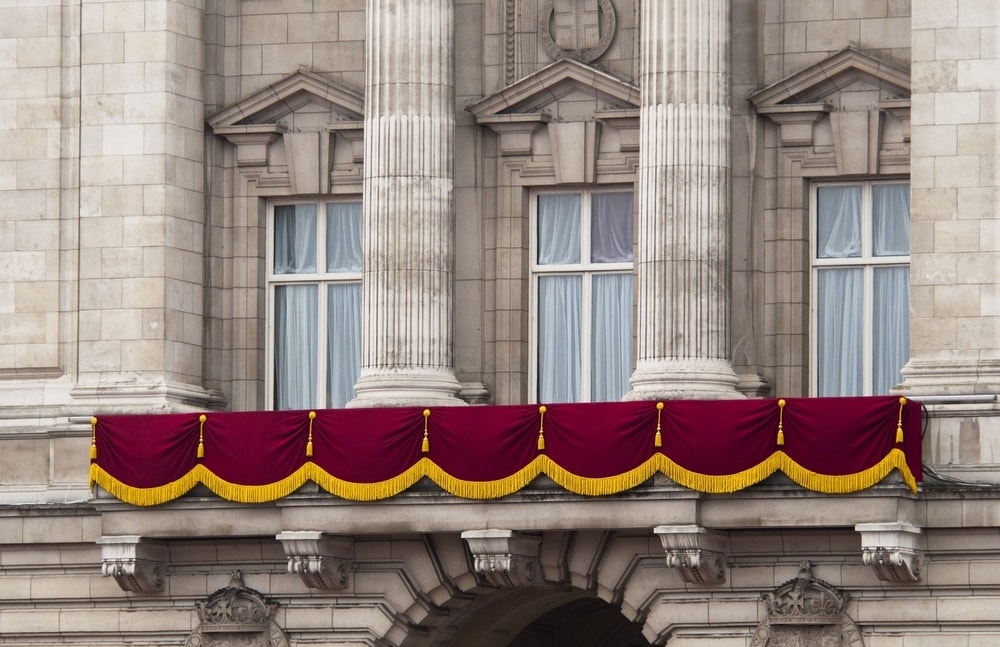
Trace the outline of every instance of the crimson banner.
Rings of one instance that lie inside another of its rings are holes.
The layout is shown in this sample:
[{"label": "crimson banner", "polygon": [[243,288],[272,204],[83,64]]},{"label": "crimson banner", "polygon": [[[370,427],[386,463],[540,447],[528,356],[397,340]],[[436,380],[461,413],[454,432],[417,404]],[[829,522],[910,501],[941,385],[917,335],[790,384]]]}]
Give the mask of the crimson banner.
[{"label": "crimson banner", "polygon": [[731,492],[754,485],[779,470],[806,489],[827,493],[847,493],[871,487],[896,469],[914,492],[921,477],[921,416],[919,403],[889,396],[857,398],[808,398],[454,407],[369,409],[102,416],[93,419],[90,481],[125,502],[153,506],[181,496],[200,483],[224,499],[240,502],[266,502],[289,495],[309,480],[339,498],[371,501],[394,496],[425,476],[455,496],[480,499],[501,497],[521,489],[542,473],[571,492],[583,495],[607,495],[635,487],[659,472],[687,488],[709,493]]}]

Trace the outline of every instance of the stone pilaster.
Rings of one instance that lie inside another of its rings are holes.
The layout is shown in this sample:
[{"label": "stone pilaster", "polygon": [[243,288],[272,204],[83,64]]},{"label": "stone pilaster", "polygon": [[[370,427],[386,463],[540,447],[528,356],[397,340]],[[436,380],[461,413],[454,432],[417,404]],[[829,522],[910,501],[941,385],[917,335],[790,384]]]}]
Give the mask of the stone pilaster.
[{"label": "stone pilaster", "polygon": [[364,199],[364,254],[363,267],[364,299],[362,370],[352,407],[418,404],[462,404],[457,395],[460,387],[453,373],[453,266],[454,246],[452,230],[454,178],[453,144],[455,127],[454,96],[453,0],[367,0],[367,11]]},{"label": "stone pilaster", "polygon": [[730,135],[729,0],[676,0],[642,3],[641,33],[642,87],[637,280],[637,364],[626,399],[689,398],[707,399],[740,397],[729,353],[729,141]]},{"label": "stone pilaster", "polygon": [[994,47],[989,58],[982,56],[1000,26],[1000,13],[994,3],[919,3],[913,3],[912,14],[911,177],[911,284],[910,361],[903,370],[903,391],[915,397],[928,394],[963,395],[997,393],[1000,389],[1000,181],[997,162],[1000,155],[1000,103],[996,71],[1000,63]]}]

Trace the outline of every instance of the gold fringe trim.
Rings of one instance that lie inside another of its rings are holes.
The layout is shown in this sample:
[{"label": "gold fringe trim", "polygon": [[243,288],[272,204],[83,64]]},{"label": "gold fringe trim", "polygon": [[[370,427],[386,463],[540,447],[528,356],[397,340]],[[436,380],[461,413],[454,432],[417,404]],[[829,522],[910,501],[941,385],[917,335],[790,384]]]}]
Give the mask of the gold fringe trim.
[{"label": "gold fringe trim", "polygon": [[244,485],[227,482],[199,464],[176,481],[153,488],[136,488],[120,482],[96,464],[90,465],[90,486],[98,485],[120,500],[138,506],[152,506],[178,498],[200,483],[223,499],[243,503],[265,503],[287,496],[310,480],[329,493],[346,500],[373,501],[391,498],[426,477],[450,494],[467,499],[496,499],[519,491],[543,473],[566,490],[582,496],[603,496],[615,494],[639,486],[659,471],[680,485],[699,492],[718,494],[732,493],[754,485],[780,470],[805,489],[828,494],[845,494],[870,488],[897,469],[912,492],[917,492],[917,483],[907,464],[904,452],[896,447],[875,466],[861,472],[845,475],[825,475],[805,469],[782,451],[777,451],[759,464],[740,472],[726,475],[707,475],[687,470],[659,452],[637,467],[624,473],[607,477],[591,478],[573,474],[543,454],[510,476],[492,481],[468,481],[456,478],[425,456],[398,476],[381,482],[357,483],[344,481],[331,475],[310,461],[282,480],[264,485]]}]

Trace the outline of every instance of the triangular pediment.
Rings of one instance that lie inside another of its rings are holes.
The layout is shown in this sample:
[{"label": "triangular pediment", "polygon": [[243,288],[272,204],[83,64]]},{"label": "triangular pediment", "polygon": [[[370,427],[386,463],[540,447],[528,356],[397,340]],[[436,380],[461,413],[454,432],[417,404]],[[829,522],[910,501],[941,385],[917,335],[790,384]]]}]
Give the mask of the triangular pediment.
[{"label": "triangular pediment", "polygon": [[910,95],[910,74],[908,70],[853,47],[848,47],[819,62],[750,94],[747,99],[754,104],[761,113],[778,106],[820,104],[827,103],[832,95],[847,91],[876,91],[880,101],[908,99]]},{"label": "triangular pediment", "polygon": [[214,129],[277,123],[289,115],[299,112],[321,112],[329,114],[328,121],[363,121],[364,98],[362,93],[342,83],[336,82],[307,71],[298,71],[241,99],[234,104],[218,112],[208,119],[209,125]]},{"label": "triangular pediment", "polygon": [[561,59],[529,75],[468,107],[478,121],[503,114],[533,114],[552,111],[552,105],[559,103],[596,102],[599,110],[622,110],[637,109],[640,104],[640,92],[639,88],[612,75],[580,62],[570,59]]}]

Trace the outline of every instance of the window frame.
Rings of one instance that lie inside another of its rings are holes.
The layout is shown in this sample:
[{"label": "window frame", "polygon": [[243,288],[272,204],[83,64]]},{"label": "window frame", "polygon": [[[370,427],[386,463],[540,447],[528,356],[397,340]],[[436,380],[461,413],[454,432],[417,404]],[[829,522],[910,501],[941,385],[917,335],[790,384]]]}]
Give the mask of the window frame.
[{"label": "window frame", "polygon": [[[277,287],[295,285],[315,285],[317,289],[317,315],[316,328],[317,342],[316,391],[313,395],[313,408],[330,408],[330,403],[326,401],[328,362],[328,286],[335,284],[362,284],[362,271],[350,272],[327,272],[327,209],[329,204],[362,204],[360,195],[310,198],[283,198],[268,200],[266,208],[265,282],[265,406],[267,410],[274,410],[276,403],[276,386],[275,356],[277,343],[275,339],[276,327],[275,308]],[[316,209],[316,232],[315,273],[304,273],[275,274],[275,207],[314,205]]]},{"label": "window frame", "polygon": [[[599,275],[613,275],[628,274],[632,275],[633,297],[631,306],[634,311],[635,269],[635,225],[636,209],[633,186],[601,185],[600,186],[535,188],[529,192],[529,228],[528,269],[529,273],[528,388],[528,402],[539,403],[539,310],[538,306],[539,278],[543,276],[581,275],[581,310],[580,314],[581,354],[580,362],[581,390],[579,402],[593,402],[591,393],[593,277]],[[580,264],[538,264],[538,199],[545,195],[579,195],[581,216],[580,227]],[[591,225],[593,196],[600,193],[609,194],[632,194],[632,207],[631,216],[633,221],[632,260],[628,262],[600,263],[591,261]],[[632,354],[630,361],[634,370],[634,335],[635,325],[633,312],[632,328],[629,335]]]},{"label": "window frame", "polygon": [[[827,268],[862,268],[862,301],[861,396],[873,395],[874,391],[874,280],[876,268],[903,267],[911,269],[912,241],[908,246],[911,252],[905,255],[877,256],[873,255],[873,188],[877,186],[896,185],[911,186],[909,178],[816,181],[810,182],[809,195],[809,388],[809,396],[818,397],[819,389],[819,270]],[[861,186],[860,218],[861,244],[861,254],[857,257],[820,258],[818,254],[818,194],[820,188]],[[912,226],[912,212],[908,212],[908,221]]]}]

